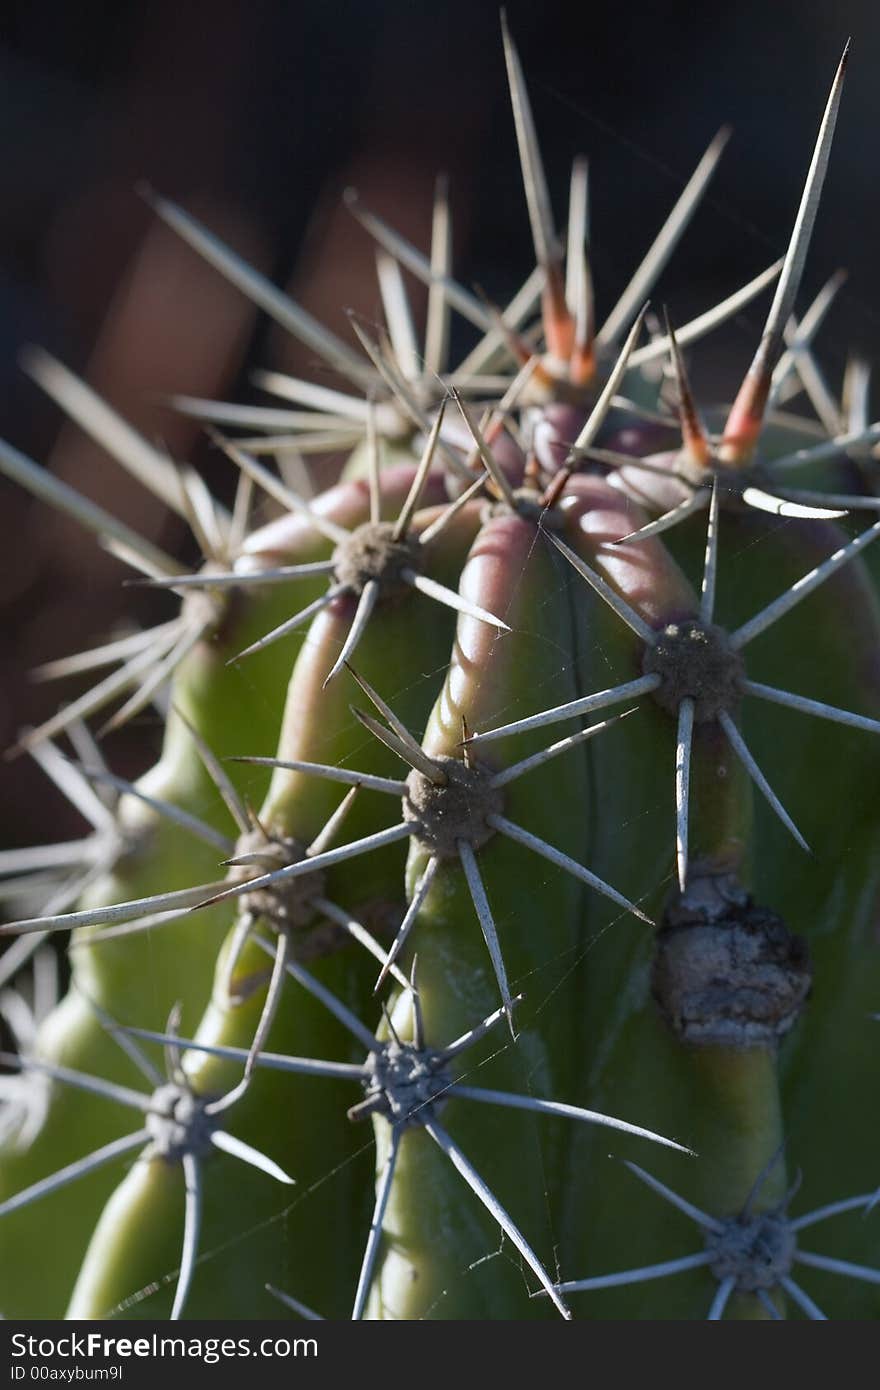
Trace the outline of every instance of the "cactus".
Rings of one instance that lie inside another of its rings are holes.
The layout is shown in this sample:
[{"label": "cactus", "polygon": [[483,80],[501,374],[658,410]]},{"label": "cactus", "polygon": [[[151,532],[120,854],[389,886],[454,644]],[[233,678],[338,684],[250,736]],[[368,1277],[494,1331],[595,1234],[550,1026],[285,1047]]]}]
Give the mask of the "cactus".
[{"label": "cactus", "polygon": [[[840,103],[847,54],[835,75],[785,258],[736,294],[678,329],[644,304],[708,184],[727,137],[714,140],[617,305],[597,327],[587,245],[587,166],[574,164],[566,244],[557,235],[522,64],[505,25],[503,40],[537,266],[503,312],[453,280],[447,189],[440,181],[427,255],[351,197],[352,210],[376,243],[386,329],[351,322],[356,345],[333,335],[180,208],[148,192],[154,212],[245,295],[324,360],[340,386],[261,373],[275,407],[175,398],[174,407],[204,422],[238,479],[230,513],[195,472],[146,442],[57,361],[31,352],[25,366],[61,408],[190,525],[205,562],[190,571],[18,452],[0,444],[1,470],[80,522],[176,609],[160,626],[51,663],[47,676],[111,671],[19,742],[93,827],[79,841],[4,852],[0,1015],[13,1044],[0,1079],[0,1227],[15,1256],[0,1268],[0,1309],[5,1317],[495,1319],[876,1317],[880,1308],[880,1171],[869,1097],[876,1086],[872,1014],[880,1008],[880,623],[876,470],[865,367],[852,363],[837,401],[811,349],[840,277],[796,321],[795,308]],[[703,407],[691,388],[685,351],[773,284],[773,297],[751,366],[727,408]],[[108,729],[157,700],[166,722],[160,762],[134,785],[113,774],[87,721],[120,699]],[[345,449],[350,455],[339,482],[317,497],[262,460]],[[415,337],[403,270],[429,285],[426,340]],[[461,363],[447,360],[452,312],[482,333]],[[56,1003],[56,945],[69,931],[70,988]],[[57,1254],[47,1268],[38,1235],[50,1220]],[[803,391],[816,418],[784,408]],[[255,496],[275,515],[253,522]]]}]

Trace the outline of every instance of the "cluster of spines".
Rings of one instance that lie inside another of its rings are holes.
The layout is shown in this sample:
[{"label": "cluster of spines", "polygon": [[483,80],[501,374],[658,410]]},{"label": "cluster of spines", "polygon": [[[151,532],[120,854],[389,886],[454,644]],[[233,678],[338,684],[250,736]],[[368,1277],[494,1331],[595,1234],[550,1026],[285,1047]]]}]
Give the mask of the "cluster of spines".
[{"label": "cluster of spines", "polygon": [[[189,521],[207,559],[204,572],[181,576],[174,562],[3,446],[5,470],[91,527],[150,582],[182,594],[182,616],[146,637],[139,633],[59,664],[55,675],[121,661],[121,669],[22,741],[92,818],[96,835],[65,855],[8,856],[9,872],[111,866],[119,833],[101,788],[134,795],[226,853],[234,878],[68,913],[85,881],[61,884],[49,910],[4,929],[39,943],[50,930],[86,925],[106,934],[169,922],[201,905],[236,897],[244,904],[224,967],[227,984],[249,935],[275,962],[251,1046],[233,1054],[245,1063],[242,1081],[205,1107],[225,1109],[245,1093],[257,1065],[285,1065],[263,1047],[288,974],[304,982],[282,896],[288,886],[368,851],[413,838],[427,857],[390,950],[319,890],[304,899],[380,957],[380,984],[393,972],[409,1001],[414,1038],[403,1042],[387,1019],[392,1043],[432,1067],[451,1052],[426,1048],[417,987],[401,976],[396,963],[443,859],[456,858],[464,873],[500,993],[511,1031],[514,1001],[476,850],[495,833],[536,851],[629,910],[642,911],[582,864],[503,815],[497,793],[516,776],[580,745],[611,722],[574,734],[497,772],[475,761],[492,740],[647,695],[666,696],[676,716],[676,853],[680,894],[689,889],[690,776],[695,724],[715,721],[778,816],[804,842],[738,731],[737,702],[744,693],[877,733],[880,721],[746,679],[739,650],[869,545],[880,523],[848,543],[734,632],[726,635],[714,626],[720,511],[729,502],[802,519],[826,519],[878,503],[873,497],[777,488],[781,471],[874,443],[880,428],[867,422],[864,393],[850,384],[849,431],[772,463],[759,460],[761,423],[792,371],[800,373],[812,400],[828,399],[808,346],[829,294],[796,326],[791,318],[833,135],[844,65],[835,79],[790,245],[758,352],[719,440],[710,438],[692,398],[679,348],[759,291],[766,279],[676,334],[669,323],[646,350],[637,347],[646,313],[638,309],[700,198],[725,141],[715,140],[642,267],[602,329],[596,332],[588,261],[585,169],[578,163],[573,178],[566,266],[559,248],[519,60],[506,31],[505,46],[538,268],[506,312],[493,311],[450,278],[448,208],[440,190],[430,257],[423,256],[370,214],[355,211],[384,248],[378,268],[390,336],[375,341],[354,325],[370,365],[227,251],[182,211],[154,198],[158,213],[223,273],[371,398],[366,401],[301,382],[264,376],[262,384],[307,408],[296,415],[183,400],[178,406],[220,424],[262,429],[264,442],[218,440],[240,469],[241,485],[231,517],[212,500],[193,471],[181,469],[134,437],[65,370],[43,358],[31,358],[32,371],[61,403]],[[200,756],[242,835],[262,840],[230,856],[231,841],[195,817],[112,777],[106,767],[71,768],[46,740],[62,730],[85,745],[78,721],[134,685],[114,724],[142,709],[198,644],[222,625],[222,596],[313,577],[330,580],[326,592],[228,659],[256,653],[343,599],[351,602],[351,626],[324,684],[348,667],[385,721],[355,710],[360,723],[412,768],[406,782],[303,760],[248,757],[244,761],[349,783],[351,789],[325,827],[307,846],[292,847],[241,801],[216,756],[193,729]],[[646,671],[634,680],[492,728],[463,729],[453,758],[427,751],[351,663],[375,608],[403,584],[503,634],[505,618],[419,572],[417,554],[482,494],[553,545],[644,645]],[[616,469],[621,495],[631,473],[685,492],[658,520],[611,538],[610,547],[645,542],[704,507],[710,516],[700,598],[692,613],[675,612],[664,625],[647,619],[558,534],[553,523],[576,471],[591,459]],[[669,353],[677,383],[682,449],[672,460],[615,454],[595,443],[613,408],[625,407],[652,420],[620,388],[647,355]],[[374,1110],[395,1117],[354,1307],[362,1315],[403,1129],[416,1123],[424,1127],[494,1216],[562,1312],[558,1288],[512,1221],[435,1118],[436,1092],[409,1110],[391,1086]],[[254,456],[261,451],[305,452],[358,443],[362,429],[367,444],[368,520],[351,530],[277,479]],[[253,485],[260,486],[337,550],[330,559],[278,566],[250,549],[247,521]],[[583,416],[562,449],[557,472],[544,475],[513,415],[518,408],[576,396]],[[383,522],[382,429],[391,438],[422,430],[428,439],[394,522]],[[328,848],[359,787],[403,798],[402,821],[337,848]],[[180,1315],[194,1267],[199,1212],[193,1155],[204,1140],[202,1130],[180,1148],[188,1192],[182,1270],[173,1312]],[[485,330],[483,342],[455,372],[444,370],[450,306]],[[442,460],[460,494],[418,532],[411,529],[434,463]],[[431,292],[424,362],[418,350],[399,266],[427,279]],[[681,647],[682,631],[714,649],[697,685]],[[505,427],[527,463],[519,485],[510,482],[499,447]],[[465,429],[464,444],[443,432],[443,405],[449,392],[457,399]],[[502,401],[475,424],[459,393],[481,396],[499,389]],[[539,296],[546,354],[519,327]],[[345,1009],[342,1020],[380,1057],[389,1049]],[[716,1318],[739,1282],[727,1274],[709,1315]],[[26,1058],[23,1066],[79,1084],[72,1074]],[[487,372],[506,352],[518,370],[492,379]],[[46,1189],[39,1184],[0,1206],[0,1214]],[[543,1103],[579,1117],[619,1123],[554,1101]],[[113,1150],[57,1174],[68,1181]],[[463,801],[474,821],[450,833]],[[376,1089],[376,1064],[357,1070]],[[274,943],[258,933],[261,920],[275,928]],[[189,603],[191,591],[214,602]]]}]

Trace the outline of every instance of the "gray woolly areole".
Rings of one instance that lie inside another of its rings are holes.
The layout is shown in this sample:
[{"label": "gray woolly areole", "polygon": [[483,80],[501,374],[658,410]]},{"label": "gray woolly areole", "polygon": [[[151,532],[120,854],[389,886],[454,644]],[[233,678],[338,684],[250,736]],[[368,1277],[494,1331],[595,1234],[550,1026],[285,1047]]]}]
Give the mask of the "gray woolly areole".
[{"label": "gray woolly areole", "polygon": [[777,1212],[750,1216],[740,1216],[724,1222],[721,1230],[707,1232],[705,1242],[711,1257],[710,1270],[720,1283],[733,1278],[736,1291],[748,1293],[774,1287],[790,1273],[796,1246],[796,1238],[786,1218]]},{"label": "gray woolly areole", "polygon": [[403,814],[406,821],[416,823],[419,828],[412,837],[428,852],[441,858],[455,858],[458,854],[458,842],[464,840],[477,850],[496,833],[488,821],[488,817],[503,813],[503,795],[501,789],[492,786],[493,772],[478,763],[468,766],[460,760],[441,756],[433,760],[446,779],[442,785],[432,782],[418,770],[412,770],[406,780],[407,792],[403,799]]},{"label": "gray woolly areole", "polygon": [[715,720],[721,712],[730,712],[738,704],[740,697],[740,682],[744,675],[743,660],[723,629],[694,618],[670,623],[660,630],[656,640],[646,651],[643,666],[645,675],[659,675],[662,684],[653,692],[654,699],[668,712],[676,714],[683,698],[694,700],[694,718],[697,723]]},{"label": "gray woolly areole", "polygon": [[399,596],[407,592],[409,587],[401,575],[404,570],[417,570],[421,567],[418,540],[406,536],[395,540],[393,522],[368,522],[359,526],[336,547],[332,557],[337,583],[360,595],[370,580],[378,582],[383,598]]},{"label": "gray woolly areole", "polygon": [[737,908],[732,906],[725,918],[696,920],[672,925],[668,917],[658,936],[651,981],[653,994],[669,1026],[684,1043],[705,1046],[718,1045],[728,1048],[773,1047],[797,1020],[811,988],[812,974],[806,940],[791,934],[777,915],[748,903]]},{"label": "gray woolly areole", "polygon": [[[269,921],[276,930],[307,927],[316,915],[311,900],[324,894],[325,874],[319,869],[312,873],[281,880],[240,896],[240,911]],[[229,875],[230,883],[242,883],[303,861],[306,856],[305,846],[293,838],[267,836],[261,828],[256,828],[242,833],[236,844],[235,855],[259,854],[259,860],[246,865],[232,865]]]},{"label": "gray woolly areole", "polygon": [[212,1117],[206,1113],[207,1098],[194,1095],[188,1088],[170,1081],[157,1088],[151,1099],[151,1107],[145,1119],[154,1154],[169,1161],[179,1160],[186,1154],[201,1154],[211,1149],[211,1136],[216,1126]]},{"label": "gray woolly areole", "polygon": [[441,1055],[429,1049],[392,1039],[367,1057],[369,1075],[364,1083],[366,1099],[349,1112],[352,1119],[364,1118],[369,1113],[382,1113],[394,1126],[411,1127],[429,1123],[438,1114],[453,1083],[453,1079]]}]

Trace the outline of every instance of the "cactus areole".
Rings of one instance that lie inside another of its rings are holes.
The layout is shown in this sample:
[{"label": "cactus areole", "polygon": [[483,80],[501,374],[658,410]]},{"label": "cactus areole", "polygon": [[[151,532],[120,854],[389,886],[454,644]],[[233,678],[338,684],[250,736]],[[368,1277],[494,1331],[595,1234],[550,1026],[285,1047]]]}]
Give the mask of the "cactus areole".
[{"label": "cactus areole", "polygon": [[[87,651],[47,655],[41,676],[80,681],[55,714],[16,743],[88,823],[79,839],[0,851],[0,1022],[13,1047],[0,1064],[0,1317],[21,1318],[488,1320],[877,1319],[880,1308],[880,1148],[876,1114],[880,996],[880,513],[868,365],[853,353],[840,382],[826,375],[820,328],[843,276],[803,304],[800,287],[841,99],[847,52],[830,87],[783,259],[683,324],[663,309],[661,275],[706,191],[730,132],[715,136],[613,307],[592,280],[586,160],[574,161],[565,235],[557,230],[523,63],[504,19],[503,46],[535,260],[508,304],[496,307],[454,278],[448,188],[438,180],[429,246],[418,248],[350,194],[358,234],[376,243],[382,323],[333,333],[181,207],[148,192],[154,214],[211,269],[298,341],[315,374],[257,373],[270,405],[174,397],[172,407],[203,423],[235,487],[221,502],[193,467],[173,462],[48,353],[30,350],[25,369],[81,429],[189,526],[203,559],[191,569],[5,442],[0,471],[86,528],[168,606],[155,628],[97,635]],[[706,376],[714,329],[736,314],[750,328],[752,357],[705,413],[689,381],[691,356]],[[160,760],[135,783],[112,770],[102,735],[153,706],[164,733]],[[340,481],[314,492],[314,455],[345,455]],[[424,336],[410,305],[411,276],[428,288]],[[71,983],[59,1000],[57,955],[66,948]]]}]

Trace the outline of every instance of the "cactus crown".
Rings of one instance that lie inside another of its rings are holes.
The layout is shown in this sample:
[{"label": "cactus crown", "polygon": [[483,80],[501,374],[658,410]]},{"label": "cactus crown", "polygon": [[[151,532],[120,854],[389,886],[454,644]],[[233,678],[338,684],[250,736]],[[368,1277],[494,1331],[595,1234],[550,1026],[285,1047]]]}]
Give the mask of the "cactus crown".
[{"label": "cactus crown", "polygon": [[[148,191],[154,212],[210,265],[319,357],[341,385],[259,373],[283,408],[175,398],[239,472],[232,511],[214,499],[198,473],[151,447],[58,362],[31,352],[26,368],[68,414],[188,523],[204,559],[190,570],[4,443],[2,471],[81,523],[178,608],[167,622],[49,664],[45,676],[112,671],[20,742],[92,825],[83,840],[0,855],[11,907],[0,1010],[18,1050],[0,1081],[0,1215],[16,1241],[15,1279],[0,1277],[3,1315],[261,1317],[284,1303],[296,1317],[503,1319],[572,1316],[567,1295],[579,1292],[578,1317],[826,1318],[799,1275],[805,1266],[838,1316],[876,1316],[878,1165],[855,1101],[877,1083],[865,1022],[880,996],[877,926],[880,619],[873,524],[852,521],[879,510],[866,372],[851,366],[837,402],[810,347],[841,280],[838,275],[797,322],[796,303],[840,104],[847,51],[832,84],[785,258],[749,285],[678,329],[646,303],[709,182],[729,133],[714,139],[617,305],[598,325],[588,249],[586,163],[575,161],[566,238],[557,234],[523,67],[505,21],[503,43],[536,267],[502,311],[452,278],[447,188],[439,184],[427,256],[350,195],[352,211],[375,242],[386,332],[350,320],[355,344],[336,337],[179,207]],[[690,385],[684,352],[774,283],[773,298],[749,368],[713,433]],[[157,701],[166,724],[162,760],[136,784],[114,775],[85,722],[120,700],[106,731]],[[339,483],[315,498],[302,465],[280,475],[260,458],[352,450]],[[73,981],[60,1007],[47,996],[47,936],[69,930]],[[57,1268],[30,1269],[33,1209],[46,1202],[57,1226]],[[803,1162],[815,1205],[793,1218],[784,1154]],[[453,311],[482,335],[454,370],[447,357]],[[416,338],[404,269],[429,287],[425,341]],[[805,1251],[800,1232],[834,1217],[826,1248]],[[677,399],[672,411],[649,364],[667,360]],[[683,1216],[699,1228],[702,1248],[677,1255]],[[248,1237],[241,1275],[221,1267],[224,1250]],[[818,420],[781,411],[803,387]],[[291,1206],[275,1190],[295,1177],[307,1196]],[[371,1122],[376,1162],[371,1159],[352,1120]],[[277,514],[253,524],[254,492]],[[651,1172],[628,1157],[652,1143]],[[514,1255],[495,1262],[499,1229]]]}]

